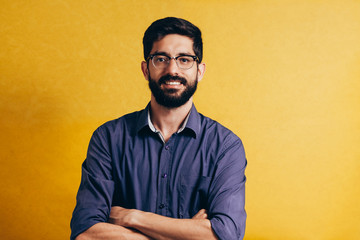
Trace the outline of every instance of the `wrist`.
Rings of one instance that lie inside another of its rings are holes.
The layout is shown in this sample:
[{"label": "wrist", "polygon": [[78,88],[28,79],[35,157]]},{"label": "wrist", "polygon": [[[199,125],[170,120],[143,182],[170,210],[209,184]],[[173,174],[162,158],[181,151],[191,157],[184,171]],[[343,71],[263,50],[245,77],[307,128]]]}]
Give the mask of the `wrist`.
[{"label": "wrist", "polygon": [[134,209],[130,209],[128,214],[127,216],[124,220],[124,225],[127,227],[135,228],[135,226],[137,226],[139,221],[139,217],[142,212],[140,210]]},{"label": "wrist", "polygon": [[129,224],[128,228],[129,227],[137,229],[141,229],[148,224],[147,220],[151,217],[152,213],[148,212],[146,212],[139,210],[133,209],[131,214],[130,214],[131,216],[128,223]]}]

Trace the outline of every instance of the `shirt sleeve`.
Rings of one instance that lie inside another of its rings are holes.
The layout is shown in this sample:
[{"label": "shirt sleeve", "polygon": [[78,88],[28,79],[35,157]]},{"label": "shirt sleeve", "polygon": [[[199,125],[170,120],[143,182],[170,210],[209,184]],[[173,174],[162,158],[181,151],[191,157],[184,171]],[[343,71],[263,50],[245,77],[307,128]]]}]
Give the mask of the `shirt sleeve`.
[{"label": "shirt sleeve", "polygon": [[103,132],[100,126],[94,133],[90,141],[86,159],[82,165],[82,174],[80,186],[76,198],[77,202],[72,217],[70,225],[71,227],[71,240],[75,239],[78,235],[97,223],[108,221],[114,189],[114,183],[112,179],[111,156],[110,157],[106,136]]},{"label": "shirt sleeve", "polygon": [[245,231],[246,216],[245,207],[245,184],[246,178],[244,173],[247,163],[243,145],[240,139],[235,135],[231,135],[225,140],[223,149],[219,155],[215,170],[215,174],[209,190],[209,208],[208,213],[212,228],[219,239],[226,240],[233,240],[243,239]]}]

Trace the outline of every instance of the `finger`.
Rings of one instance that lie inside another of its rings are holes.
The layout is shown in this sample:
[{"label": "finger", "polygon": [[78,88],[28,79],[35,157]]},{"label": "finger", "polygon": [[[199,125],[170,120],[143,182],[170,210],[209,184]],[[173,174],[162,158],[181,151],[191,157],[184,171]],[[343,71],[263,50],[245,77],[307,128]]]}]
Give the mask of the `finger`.
[{"label": "finger", "polygon": [[203,214],[199,214],[193,217],[192,219],[207,219],[207,214],[205,213]]},{"label": "finger", "polygon": [[194,218],[198,218],[202,213],[203,215],[204,210],[205,209],[202,209],[196,213],[193,217]]},{"label": "finger", "polygon": [[207,214],[205,209],[202,209],[191,218],[196,219],[205,219],[207,218]]}]

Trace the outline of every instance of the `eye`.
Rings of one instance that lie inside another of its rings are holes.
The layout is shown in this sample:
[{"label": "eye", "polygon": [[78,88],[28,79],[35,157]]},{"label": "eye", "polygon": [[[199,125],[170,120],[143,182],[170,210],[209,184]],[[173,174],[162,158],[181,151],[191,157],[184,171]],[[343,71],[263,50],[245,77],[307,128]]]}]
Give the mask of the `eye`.
[{"label": "eye", "polygon": [[167,61],[168,59],[166,56],[158,55],[154,57],[155,62],[162,63]]},{"label": "eye", "polygon": [[179,57],[178,60],[180,63],[185,64],[186,64],[192,61],[193,59],[189,57],[183,56],[184,57]]}]

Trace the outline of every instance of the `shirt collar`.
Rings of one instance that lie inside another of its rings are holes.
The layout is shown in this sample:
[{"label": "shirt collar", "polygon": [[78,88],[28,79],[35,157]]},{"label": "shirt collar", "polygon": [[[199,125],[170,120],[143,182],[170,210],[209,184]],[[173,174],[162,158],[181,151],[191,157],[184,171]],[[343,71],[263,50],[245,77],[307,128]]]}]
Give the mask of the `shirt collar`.
[{"label": "shirt collar", "polygon": [[[180,128],[177,133],[183,132],[183,131],[187,129],[191,130],[194,134],[195,139],[199,132],[200,132],[200,128],[201,122],[200,115],[193,104],[191,109],[184,122]],[[141,111],[139,118],[138,118],[136,130],[138,132],[144,128],[147,125],[149,129],[154,132],[159,132],[155,128],[151,121],[150,116],[150,102],[143,111]]]},{"label": "shirt collar", "polygon": [[[148,111],[148,123],[149,127],[153,132],[157,133],[160,131],[156,129],[151,120],[150,113],[150,111]],[[185,128],[189,118],[190,114],[190,112],[189,112],[185,119],[185,120],[177,132],[178,133],[182,132]]]},{"label": "shirt collar", "polygon": [[195,105],[193,104],[189,114],[188,117],[188,121],[187,119],[186,125],[184,129],[184,130],[187,129],[191,130],[193,133],[195,138],[200,134],[201,124],[201,116],[196,109]]}]

